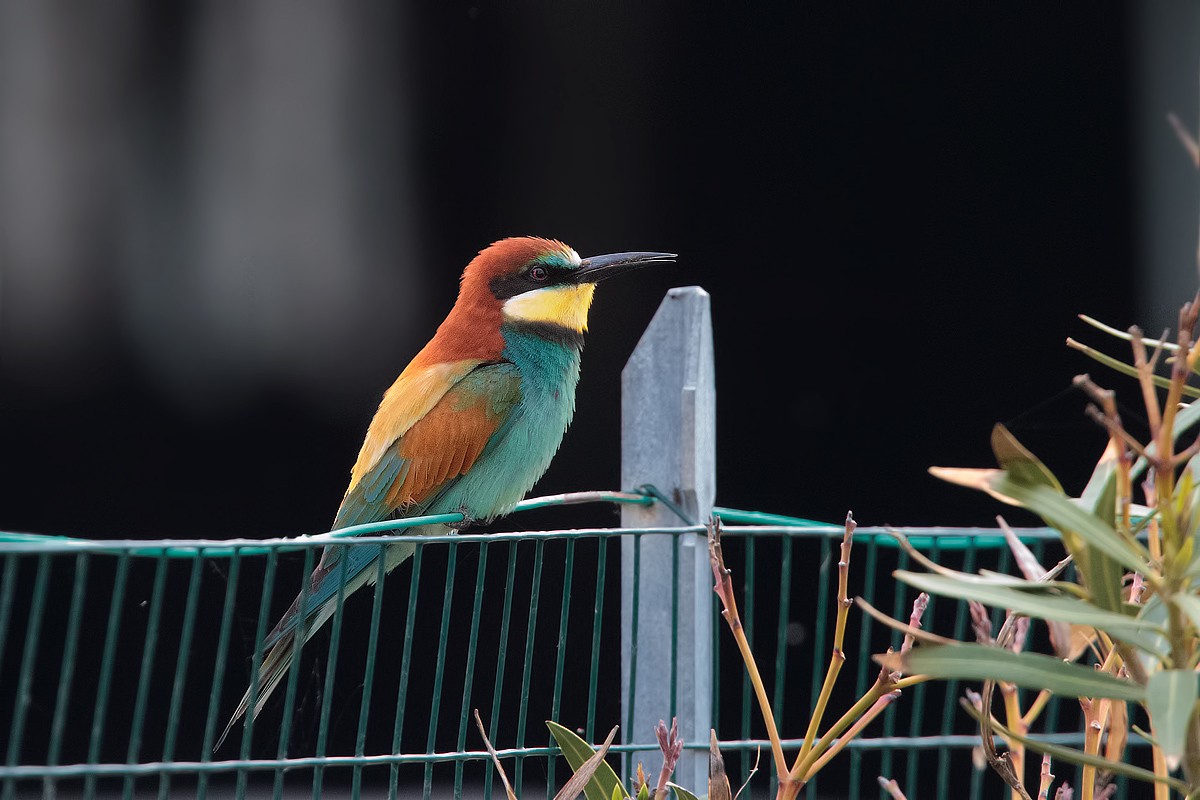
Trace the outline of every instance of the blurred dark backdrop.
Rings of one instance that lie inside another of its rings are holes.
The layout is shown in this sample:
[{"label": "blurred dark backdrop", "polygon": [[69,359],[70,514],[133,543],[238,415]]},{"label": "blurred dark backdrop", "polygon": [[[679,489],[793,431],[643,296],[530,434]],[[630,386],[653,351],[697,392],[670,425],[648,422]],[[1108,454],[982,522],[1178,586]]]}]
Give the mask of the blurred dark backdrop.
[{"label": "blurred dark backdrop", "polygon": [[[680,263],[602,287],[595,305],[575,425],[539,491],[617,486],[620,367],[668,286],[699,283],[712,293],[718,353],[721,503],[839,520],[851,506],[864,522],[959,523],[990,520],[989,503],[927,477],[929,464],[985,464],[990,424],[1005,420],[1070,475],[1078,449],[1101,446],[1068,382],[1091,364],[1062,346],[1083,311],[1123,327],[1138,320],[1135,259],[1134,18],[1125,7],[700,10],[657,5],[256,4],[122,2],[82,10],[55,4],[3,3],[0,353],[0,527],[95,536],[257,536],[320,530],[332,517],[366,424],[382,392],[451,306],[461,266],[492,239],[524,232],[562,238],[584,254],[641,248],[679,251]],[[1170,107],[1145,110],[1184,180],[1192,177],[1162,118],[1172,108],[1191,119],[1193,75]]]},{"label": "blurred dark backdrop", "polygon": [[[659,4],[284,3],[114,2],[89,7],[12,1],[0,3],[0,528],[102,537],[265,536],[321,531],[331,520],[367,423],[382,393],[452,305],[461,268],[481,247],[502,236],[530,233],[563,239],[584,254],[634,249],[675,250],[680,262],[601,287],[594,309],[575,423],[537,493],[619,486],[619,370],[668,287],[698,283],[712,293],[717,353],[720,504],[837,520],[851,507],[861,523],[989,524],[997,508],[985,498],[930,479],[928,465],[989,465],[988,429],[1003,420],[1076,489],[1102,444],[1069,380],[1093,365],[1062,345],[1066,336],[1089,336],[1076,313],[1158,329],[1195,288],[1195,175],[1163,119],[1167,110],[1195,120],[1195,5],[1057,4],[703,9]],[[1158,254],[1175,281],[1165,301],[1152,293],[1145,231],[1159,224]],[[1156,195],[1155,173],[1175,182],[1175,194]]]}]

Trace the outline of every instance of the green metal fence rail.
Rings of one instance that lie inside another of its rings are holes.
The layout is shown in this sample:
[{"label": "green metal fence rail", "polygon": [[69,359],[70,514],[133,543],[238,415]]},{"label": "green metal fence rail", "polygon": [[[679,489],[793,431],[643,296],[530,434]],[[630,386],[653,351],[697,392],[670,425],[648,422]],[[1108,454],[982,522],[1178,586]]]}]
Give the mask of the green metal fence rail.
[{"label": "green metal fence rail", "polygon": [[[521,797],[552,796],[569,772],[543,722],[552,719],[596,742],[616,723],[623,729],[611,760],[627,777],[639,760],[653,773],[659,766],[652,723],[678,714],[687,749],[676,780],[704,793],[702,773],[710,726],[717,731],[734,779],[744,778],[769,746],[737,647],[719,621],[701,522],[714,514],[724,521],[725,554],[741,598],[744,622],[784,737],[803,732],[828,659],[840,525],[715,506],[715,400],[707,295],[695,287],[670,292],[623,373],[622,485],[638,492],[584,492],[525,501],[521,514],[568,514],[540,509],[588,502],[620,506],[623,526],[419,537],[404,534],[410,526],[459,520],[459,514],[391,521],[312,536],[258,540],[94,540],[0,532],[0,800],[33,797],[320,797],[327,790],[352,797],[489,797],[502,795],[470,713],[477,708]],[[962,685],[946,682],[913,686],[806,789],[806,797],[878,797],[877,774],[898,779],[910,798],[1003,797],[999,780],[970,766],[975,726],[957,707]],[[304,586],[322,547],[370,547],[401,540],[415,543],[415,556],[389,576],[380,572],[375,590],[338,600],[331,625],[300,648],[295,665],[260,717],[240,724],[217,753],[212,744],[257,670],[268,629]],[[914,595],[890,576],[909,561],[885,528],[862,526],[856,532],[849,591],[904,619]],[[930,556],[958,569],[1011,571],[1011,556],[997,530],[977,528],[904,528],[903,533]],[[855,612],[847,636],[843,683],[831,700],[832,713],[849,707],[874,678],[870,655],[899,644],[896,633]],[[1078,705],[1051,703],[1035,733],[1077,743],[1081,729]],[[926,614],[926,626],[959,639],[968,634],[966,606],[935,599]],[[1053,530],[1018,531],[1045,564],[1062,555]],[[750,796],[765,796],[767,758]]]},{"label": "green metal fence rail", "polygon": [[[267,629],[310,571],[317,546],[372,546],[400,538],[393,534],[350,540],[331,535],[259,541],[106,541],[0,534],[3,582],[0,592],[0,713],[8,720],[0,782],[4,799],[78,785],[86,795],[207,794],[218,779],[237,796],[293,793],[292,775],[316,798],[329,772],[356,797],[406,794],[418,787],[424,796],[492,795],[493,783],[481,741],[466,719],[478,707],[523,796],[551,794],[566,772],[541,721],[556,718],[594,741],[619,719],[611,601],[615,594],[614,545],[622,538],[635,542],[698,533],[698,525],[655,529],[584,528],[575,530],[421,537],[410,570],[383,577],[374,596],[352,599],[339,609],[327,640],[313,639],[305,650],[326,667],[293,669],[283,698],[216,755],[210,751],[215,734],[237,700]],[[763,525],[764,514],[717,508],[725,524],[727,557],[745,597],[745,621],[785,734],[797,733],[823,673],[833,594],[833,551],[842,527],[773,515]],[[969,773],[975,798],[992,779],[966,765],[977,736],[955,702],[962,688],[950,683],[915,687],[809,791],[812,798],[827,784],[844,797],[875,797],[874,774],[898,776],[914,796],[958,797]],[[713,690],[714,722],[734,770],[745,775],[765,742],[744,672],[724,629],[718,629]],[[907,564],[887,529],[863,527],[856,532],[852,591],[903,617],[912,598],[886,574]],[[901,529],[937,559],[968,569],[1010,567],[1008,551],[992,529]],[[874,676],[868,655],[895,644],[892,633],[860,617],[856,645],[849,653],[857,695]],[[525,509],[588,500],[645,504],[650,497],[620,493],[585,493],[528,501]],[[1056,558],[1056,535],[1047,529],[1019,531],[1042,559]],[[1077,713],[1050,709],[1047,731],[1066,723],[1056,741],[1078,741]],[[954,636],[966,634],[966,614],[961,606],[946,616],[931,608],[927,619],[948,619]],[[633,731],[634,743],[614,746],[615,753],[635,753],[653,746],[651,731]],[[308,706],[296,710],[301,680],[321,685]],[[374,528],[391,532],[415,523],[401,519]],[[384,669],[396,677],[380,689]]]}]

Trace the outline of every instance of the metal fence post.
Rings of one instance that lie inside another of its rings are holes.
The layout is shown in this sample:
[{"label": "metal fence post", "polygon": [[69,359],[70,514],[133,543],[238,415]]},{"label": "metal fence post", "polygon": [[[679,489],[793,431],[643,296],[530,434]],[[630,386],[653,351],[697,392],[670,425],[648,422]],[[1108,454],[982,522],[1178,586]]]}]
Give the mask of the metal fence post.
[{"label": "metal fence post", "polygon": [[[656,722],[678,716],[681,736],[687,743],[707,743],[712,720],[712,684],[714,597],[705,535],[685,534],[680,536],[654,535],[622,538],[622,726],[625,743],[652,742]],[[622,489],[651,484],[674,501],[692,521],[702,522],[710,516],[715,494],[715,395],[712,333],[709,294],[695,286],[670,289],[622,372]],[[685,523],[661,502],[650,506],[623,505],[622,527],[678,526]],[[707,757],[705,751],[685,751],[674,781],[701,795],[707,790]],[[660,765],[654,753],[638,751],[631,760],[645,762],[649,775]],[[634,629],[635,592],[637,625]]]}]

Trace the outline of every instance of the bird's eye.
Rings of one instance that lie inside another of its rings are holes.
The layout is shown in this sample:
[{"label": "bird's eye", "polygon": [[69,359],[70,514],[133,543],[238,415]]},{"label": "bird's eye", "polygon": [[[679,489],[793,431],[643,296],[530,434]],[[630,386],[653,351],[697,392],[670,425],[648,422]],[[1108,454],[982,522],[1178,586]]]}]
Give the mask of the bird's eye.
[{"label": "bird's eye", "polygon": [[549,276],[549,272],[545,267],[539,266],[533,266],[528,273],[529,277],[533,280],[539,282],[545,281]]}]

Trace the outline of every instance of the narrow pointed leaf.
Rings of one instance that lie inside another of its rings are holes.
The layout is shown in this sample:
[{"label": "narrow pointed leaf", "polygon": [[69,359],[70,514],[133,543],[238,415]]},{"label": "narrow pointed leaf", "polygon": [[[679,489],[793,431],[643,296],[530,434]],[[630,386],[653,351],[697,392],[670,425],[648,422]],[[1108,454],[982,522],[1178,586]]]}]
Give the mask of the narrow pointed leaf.
[{"label": "narrow pointed leaf", "polygon": [[1069,663],[1053,657],[1031,652],[1016,653],[1000,647],[975,644],[962,644],[954,646],[920,646],[907,652],[875,656],[875,660],[890,669],[898,667],[906,674],[919,674],[941,679],[988,680],[1004,681],[1029,689],[1047,689],[1056,694],[1073,697],[1105,697],[1121,700],[1142,701],[1146,693],[1140,685],[1085,666]]},{"label": "narrow pointed leaf", "polygon": [[677,800],[698,800],[697,796],[688,790],[672,782],[668,782],[668,785],[675,793]]},{"label": "narrow pointed leaf", "polygon": [[[1138,372],[1135,366],[1123,362],[1089,346],[1068,338],[1067,344],[1104,365],[1120,373],[1133,377],[1138,377]],[[1160,375],[1155,375],[1151,377],[1155,385],[1161,388],[1169,388],[1170,380]],[[1200,390],[1186,384],[1183,388],[1183,394],[1192,397],[1200,396]]]},{"label": "narrow pointed leaf", "polygon": [[1097,510],[1097,501],[1104,492],[1108,483],[1115,476],[1119,453],[1118,445],[1111,438],[1096,465],[1091,476],[1080,497],[1081,504],[1086,508],[1093,511]]},{"label": "narrow pointed leaf", "polygon": [[[1123,571],[1120,564],[1108,555],[1094,549],[1089,551],[1085,569],[1085,581],[1097,605],[1108,610],[1116,611],[1122,608]],[[1080,505],[1115,531],[1117,486],[1115,470],[1110,459],[1107,471],[1098,466],[1081,499]],[[1101,464],[1107,463],[1102,457]]]},{"label": "narrow pointed leaf", "polygon": [[1003,474],[1002,470],[994,469],[960,468],[940,467],[934,466],[927,469],[932,476],[949,483],[986,492],[995,499],[1008,505],[1021,506],[1019,502],[994,490],[992,485],[995,479]]},{"label": "narrow pointed leaf", "polygon": [[[1154,626],[1124,614],[1103,609],[1082,599],[1043,592],[1024,591],[1015,587],[966,582],[944,576],[899,570],[892,573],[899,580],[925,592],[967,600],[974,600],[989,606],[1011,610],[1022,615],[1043,619],[1050,619],[1090,626],[1103,630],[1113,636],[1136,646],[1157,651],[1157,646],[1153,636],[1155,632]],[[1046,587],[1040,582],[1027,582],[1027,587]]]},{"label": "narrow pointed leaf", "polygon": [[1183,754],[1188,726],[1198,698],[1197,674],[1190,670],[1161,670],[1150,676],[1146,686],[1146,703],[1155,737],[1169,767],[1173,771],[1178,765]]},{"label": "narrow pointed leaf", "polygon": [[1016,480],[1025,484],[1039,484],[1063,492],[1062,486],[1050,470],[1026,448],[1020,443],[1004,425],[997,423],[993,428],[991,439],[991,446],[999,465]]},{"label": "narrow pointed leaf", "polygon": [[[1134,337],[1131,333],[1114,328],[1094,318],[1084,314],[1079,314],[1078,319],[1111,336],[1127,341],[1132,341]],[[1160,348],[1171,353],[1179,352],[1179,344],[1172,342],[1142,336],[1143,343],[1150,348]]]},{"label": "narrow pointed leaf", "polygon": [[[1052,758],[1075,764],[1090,765],[1111,773],[1146,782],[1162,782],[1181,792],[1187,792],[1187,786],[1178,779],[1157,775],[1152,771],[1122,762],[1112,761],[1102,757],[1071,748],[1042,741],[1035,737],[1018,734],[1010,730],[994,719],[990,719],[987,723],[995,733],[1001,735],[1010,742],[1018,742],[1033,751],[1051,755]],[[964,699],[960,704],[969,715],[978,721],[983,721],[983,714]]]},{"label": "narrow pointed leaf", "polygon": [[[596,750],[588,743],[572,731],[553,721],[547,721],[546,724],[572,770],[578,771],[591,759],[596,755]],[[624,791],[620,780],[613,769],[602,758],[583,789],[587,800],[611,800],[615,790]]]},{"label": "narrow pointed leaf", "polygon": [[[1138,547],[1123,539],[1111,526],[1095,515],[1083,509],[1064,495],[1046,486],[1021,484],[1005,473],[993,481],[993,489],[1017,500],[1025,507],[1042,517],[1048,525],[1057,528],[1065,534],[1074,534],[1085,541],[1089,551],[1097,550],[1131,571],[1145,572],[1148,557]],[[1072,543],[1067,540],[1068,548]]]}]

